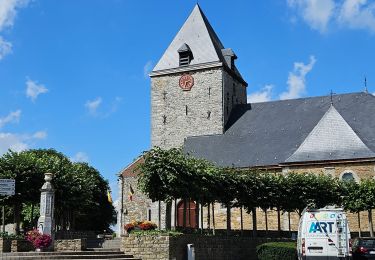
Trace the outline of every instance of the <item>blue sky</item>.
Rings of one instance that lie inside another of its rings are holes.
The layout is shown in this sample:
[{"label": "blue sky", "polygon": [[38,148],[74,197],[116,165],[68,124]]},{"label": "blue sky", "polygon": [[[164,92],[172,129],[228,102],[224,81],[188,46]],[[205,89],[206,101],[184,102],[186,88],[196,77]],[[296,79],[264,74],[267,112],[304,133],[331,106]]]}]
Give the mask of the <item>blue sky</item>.
[{"label": "blue sky", "polygon": [[[97,0],[88,1],[82,0],[0,0],[0,155],[10,148],[17,150],[32,148],[54,148],[75,160],[88,162],[99,170],[109,181],[112,187],[116,186],[116,174],[150,145],[150,81],[147,75],[163,53],[197,2],[171,0],[155,1]],[[201,0],[200,5],[225,46],[233,48],[238,57],[237,66],[248,83],[249,101],[261,101],[309,96],[326,95],[332,90],[337,93],[364,91],[364,78],[367,74],[368,88],[371,93],[375,92],[375,0],[271,0],[255,1],[241,0],[229,1],[219,0],[215,1]]]}]

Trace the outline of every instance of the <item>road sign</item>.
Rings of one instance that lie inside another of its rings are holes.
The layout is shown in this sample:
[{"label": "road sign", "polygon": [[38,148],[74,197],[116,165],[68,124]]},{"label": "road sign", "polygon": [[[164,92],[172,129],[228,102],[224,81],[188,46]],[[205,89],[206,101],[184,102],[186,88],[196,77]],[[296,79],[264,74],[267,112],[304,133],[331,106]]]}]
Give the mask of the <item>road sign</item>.
[{"label": "road sign", "polygon": [[0,179],[0,195],[11,196],[15,194],[15,180],[13,179]]}]

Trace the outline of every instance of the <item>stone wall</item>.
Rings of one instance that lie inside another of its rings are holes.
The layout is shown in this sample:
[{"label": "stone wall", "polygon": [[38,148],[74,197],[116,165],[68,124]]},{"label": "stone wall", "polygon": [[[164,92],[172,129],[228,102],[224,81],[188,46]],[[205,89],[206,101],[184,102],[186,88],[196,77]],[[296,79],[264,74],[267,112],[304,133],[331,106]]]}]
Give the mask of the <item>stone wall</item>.
[{"label": "stone wall", "polygon": [[[151,207],[152,202],[149,198],[138,190],[137,185],[137,177],[124,177],[124,185],[123,189],[124,189],[123,195],[124,211],[123,224],[125,224],[133,221],[137,221],[148,220],[148,212]],[[134,193],[130,199],[130,185],[132,188]]]},{"label": "stone wall", "polygon": [[257,245],[272,241],[269,239],[255,239],[248,237],[205,236],[197,235],[181,235],[177,236],[159,235],[152,236],[148,235],[130,235],[122,238],[121,250],[127,254],[131,254],[144,260],[185,260],[187,253],[187,244],[193,244],[194,246],[196,260],[225,260],[230,259],[243,260],[241,259],[251,260],[256,259],[255,249]]},{"label": "stone wall", "polygon": [[60,252],[65,251],[81,251],[86,249],[86,239],[64,239],[62,240],[55,240],[54,243],[54,251]]},{"label": "stone wall", "polygon": [[194,85],[190,91],[183,91],[179,86],[179,79],[185,73],[179,73],[168,75],[153,77],[151,79],[151,104],[152,108],[151,117],[151,140],[152,146],[159,146],[165,148],[177,147],[182,146],[185,138],[191,136],[214,134],[222,134],[224,130],[223,115],[223,70],[220,66],[219,68],[207,69],[188,73],[194,78]]},{"label": "stone wall", "polygon": [[27,240],[22,239],[18,239],[16,240],[12,240],[11,243],[11,252],[25,252],[34,251],[34,247],[33,247],[32,243]]},{"label": "stone wall", "polygon": [[224,89],[223,91],[224,95],[223,99],[224,119],[224,124],[225,126],[229,118],[233,108],[238,104],[247,104],[247,89],[245,85],[232,77],[228,72],[224,70],[223,73],[223,83]]},{"label": "stone wall", "polygon": [[10,252],[11,250],[11,241],[10,239],[6,239],[0,238],[0,252]]}]

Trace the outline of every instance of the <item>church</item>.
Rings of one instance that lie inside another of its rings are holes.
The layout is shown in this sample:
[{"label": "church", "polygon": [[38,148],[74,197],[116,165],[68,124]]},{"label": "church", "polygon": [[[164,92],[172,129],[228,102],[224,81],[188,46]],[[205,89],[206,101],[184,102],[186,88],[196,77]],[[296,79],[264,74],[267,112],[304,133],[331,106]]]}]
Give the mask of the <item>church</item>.
[{"label": "church", "polygon": [[[307,172],[327,174],[345,180],[354,180],[359,182],[362,178],[375,178],[375,96],[364,92],[254,103],[247,103],[247,84],[236,65],[237,56],[231,48],[225,48],[198,4],[197,4],[150,74],[151,80],[151,145],[167,149],[174,147],[183,147],[184,151],[195,157],[207,159],[220,167],[255,168],[281,174],[289,172]],[[136,220],[149,220],[161,224],[161,228],[181,226],[182,203],[178,202],[174,205],[166,205],[162,202],[153,202],[137,190],[137,172],[133,170],[144,160],[140,157],[119,173],[120,203],[118,222],[122,233],[124,224]],[[361,229],[368,231],[367,220],[367,211],[360,214],[349,214],[351,231],[359,231],[358,218],[361,222]],[[282,215],[282,230],[296,230],[298,223],[298,214]],[[226,229],[226,207],[219,204],[215,206],[216,227]],[[232,208],[231,213],[231,225],[233,229],[239,229],[240,209]],[[269,211],[267,228],[277,230],[276,212]],[[244,229],[252,229],[252,219],[249,214],[244,215]],[[260,231],[266,227],[262,215],[264,211],[259,211],[257,226]],[[194,202],[190,202],[188,216],[197,214]],[[196,227],[201,224],[191,220],[190,227]],[[204,227],[210,225],[205,219]]]}]

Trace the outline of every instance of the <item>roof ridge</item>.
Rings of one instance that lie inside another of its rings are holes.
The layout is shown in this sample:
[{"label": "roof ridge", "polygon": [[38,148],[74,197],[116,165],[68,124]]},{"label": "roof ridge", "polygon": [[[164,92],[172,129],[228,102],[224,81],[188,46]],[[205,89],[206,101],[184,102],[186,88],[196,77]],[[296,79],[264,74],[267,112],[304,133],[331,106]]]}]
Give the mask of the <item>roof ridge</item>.
[{"label": "roof ridge", "polygon": [[[275,103],[278,102],[285,102],[289,101],[302,100],[307,99],[305,100],[321,98],[326,98],[324,97],[330,98],[330,95],[321,95],[319,96],[302,97],[291,99],[280,99],[267,101],[259,102],[253,102],[245,104],[245,105],[256,104]],[[375,99],[375,96],[369,93],[359,92],[351,92],[349,93],[335,94],[333,97],[349,95],[361,94],[373,96]]]}]

